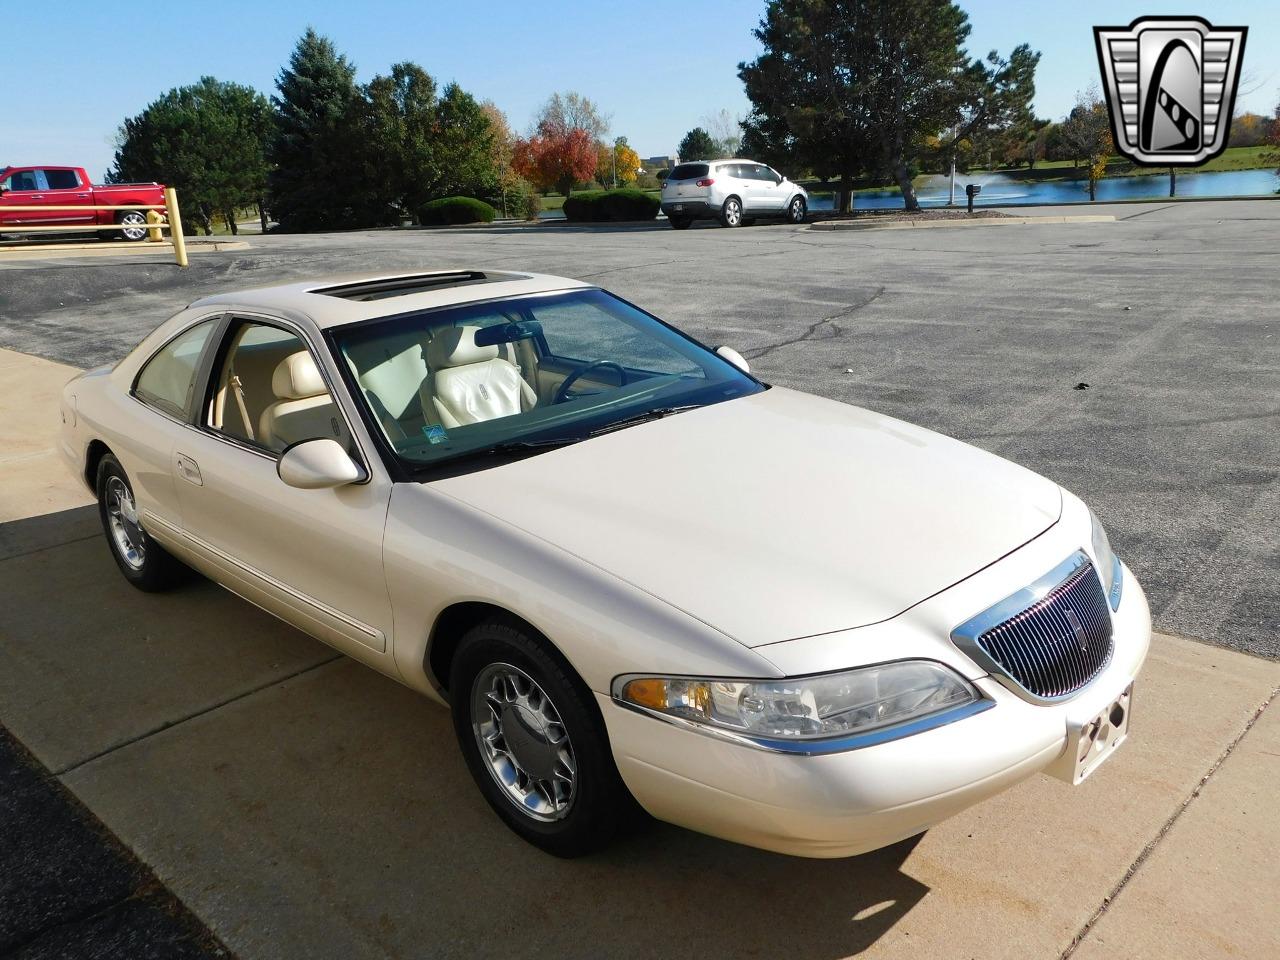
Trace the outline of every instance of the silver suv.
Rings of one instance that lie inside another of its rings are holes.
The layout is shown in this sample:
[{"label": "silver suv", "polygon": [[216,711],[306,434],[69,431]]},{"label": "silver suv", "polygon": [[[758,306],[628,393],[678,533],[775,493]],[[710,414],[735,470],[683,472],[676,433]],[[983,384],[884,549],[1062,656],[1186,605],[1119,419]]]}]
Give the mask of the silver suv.
[{"label": "silver suv", "polygon": [[674,167],[662,186],[660,206],[674,229],[687,229],[696,218],[715,217],[726,227],[736,227],[756,217],[783,217],[791,223],[803,223],[807,210],[807,192],[765,164],[743,159],[722,160],[681,163]]}]

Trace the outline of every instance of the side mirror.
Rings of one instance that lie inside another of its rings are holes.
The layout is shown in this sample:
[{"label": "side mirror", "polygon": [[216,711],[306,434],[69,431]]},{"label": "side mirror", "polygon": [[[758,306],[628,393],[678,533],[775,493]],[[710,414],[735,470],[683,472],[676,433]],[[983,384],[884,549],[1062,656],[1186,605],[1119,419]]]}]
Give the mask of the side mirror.
[{"label": "side mirror", "polygon": [[745,373],[750,373],[750,368],[748,362],[739,352],[728,346],[721,346],[715,349],[716,354],[726,360]]},{"label": "side mirror", "polygon": [[333,488],[365,480],[366,475],[362,468],[356,464],[340,444],[330,438],[320,438],[297,443],[287,448],[278,460],[277,471],[282,481],[289,486],[301,489],[320,489]]}]

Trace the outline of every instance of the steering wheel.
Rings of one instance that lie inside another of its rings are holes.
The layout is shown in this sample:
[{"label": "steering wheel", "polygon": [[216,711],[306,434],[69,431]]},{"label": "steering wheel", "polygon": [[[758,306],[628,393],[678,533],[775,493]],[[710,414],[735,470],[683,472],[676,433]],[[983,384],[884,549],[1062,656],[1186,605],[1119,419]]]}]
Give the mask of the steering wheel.
[{"label": "steering wheel", "polygon": [[610,368],[617,371],[620,380],[619,387],[628,384],[628,376],[625,368],[616,362],[604,360],[597,360],[583,364],[572,371],[561,383],[554,394],[552,404],[563,403],[567,398],[570,387],[590,371],[601,368]]}]

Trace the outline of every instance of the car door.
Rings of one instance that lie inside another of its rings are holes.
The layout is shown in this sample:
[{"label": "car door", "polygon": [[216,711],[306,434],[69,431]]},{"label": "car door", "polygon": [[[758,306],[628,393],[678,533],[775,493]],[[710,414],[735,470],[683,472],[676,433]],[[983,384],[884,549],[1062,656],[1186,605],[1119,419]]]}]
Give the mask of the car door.
[{"label": "car door", "polygon": [[757,192],[757,185],[751,175],[751,164],[734,163],[726,165],[724,169],[731,184],[726,187],[725,194],[735,193],[740,197],[744,211],[760,210]]},{"label": "car door", "polygon": [[8,208],[18,207],[41,206],[44,200],[38,177],[39,171],[35,169],[21,169],[8,172],[2,183],[4,190],[0,195],[0,225],[14,226],[25,223],[40,223],[40,213],[32,211],[16,211]]},{"label": "car door", "polygon": [[[44,223],[68,225],[93,222],[96,216],[92,208],[92,197],[89,184],[81,182],[80,173],[74,168],[45,167],[38,172],[43,181],[43,194],[40,203],[51,208],[47,214],[38,214]],[[84,210],[64,210],[59,207],[84,207]]]},{"label": "car door", "polygon": [[[391,487],[381,464],[365,454],[351,430],[348,415],[335,400],[333,382],[314,345],[299,326],[278,318],[236,317],[229,322],[209,370],[200,418],[174,448],[172,468],[179,494],[184,532],[199,566],[229,588],[342,651],[392,673],[387,640],[393,625],[382,564],[382,540]],[[306,490],[285,485],[276,471],[280,455],[290,444],[321,437],[338,440],[364,469],[365,481],[330,489]],[[305,379],[295,374],[300,364],[313,372]]]},{"label": "car door", "polygon": [[782,194],[780,183],[781,178],[768,166],[761,164],[753,164],[751,172],[758,204],[758,209],[768,212],[780,211],[783,207],[786,198]]}]

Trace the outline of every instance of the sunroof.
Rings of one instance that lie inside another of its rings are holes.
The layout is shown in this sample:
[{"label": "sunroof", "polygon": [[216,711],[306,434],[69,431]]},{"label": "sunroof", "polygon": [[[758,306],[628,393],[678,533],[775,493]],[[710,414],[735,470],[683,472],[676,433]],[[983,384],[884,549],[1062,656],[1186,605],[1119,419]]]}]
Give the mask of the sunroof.
[{"label": "sunroof", "polygon": [[454,271],[404,276],[366,281],[315,289],[309,292],[357,302],[368,302],[442,289],[492,282],[525,279],[524,275],[504,272]]}]

